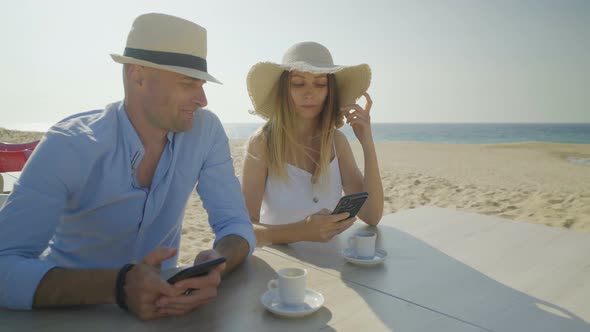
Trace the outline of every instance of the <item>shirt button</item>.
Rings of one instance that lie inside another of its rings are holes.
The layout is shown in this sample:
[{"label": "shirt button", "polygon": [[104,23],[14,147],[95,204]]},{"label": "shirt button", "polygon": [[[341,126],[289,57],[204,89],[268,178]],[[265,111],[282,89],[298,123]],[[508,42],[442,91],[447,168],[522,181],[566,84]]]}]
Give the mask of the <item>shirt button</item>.
[{"label": "shirt button", "polygon": [[316,197],[313,197],[313,201],[314,203],[318,203],[319,201],[320,200]]}]

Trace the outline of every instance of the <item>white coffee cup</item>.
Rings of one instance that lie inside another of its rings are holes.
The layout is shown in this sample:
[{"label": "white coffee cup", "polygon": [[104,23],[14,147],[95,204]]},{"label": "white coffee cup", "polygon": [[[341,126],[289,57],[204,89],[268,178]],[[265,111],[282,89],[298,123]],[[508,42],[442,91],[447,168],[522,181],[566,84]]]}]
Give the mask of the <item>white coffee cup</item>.
[{"label": "white coffee cup", "polygon": [[377,236],[375,232],[367,231],[359,231],[349,238],[348,241],[349,246],[354,249],[358,258],[365,259],[372,259],[375,255],[375,250],[376,238]]},{"label": "white coffee cup", "polygon": [[269,290],[278,290],[279,296],[282,302],[287,305],[295,306],[300,305],[304,302],[306,287],[307,270],[302,268],[284,268],[277,271],[278,279],[270,280],[267,286]]}]

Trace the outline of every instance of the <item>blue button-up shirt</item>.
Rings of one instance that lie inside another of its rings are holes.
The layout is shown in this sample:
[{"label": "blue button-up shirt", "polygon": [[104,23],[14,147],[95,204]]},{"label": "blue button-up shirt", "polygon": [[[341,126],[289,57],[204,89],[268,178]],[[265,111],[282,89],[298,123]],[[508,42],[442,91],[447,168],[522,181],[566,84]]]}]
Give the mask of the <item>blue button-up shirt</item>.
[{"label": "blue button-up shirt", "polygon": [[[50,129],[27,163],[4,207],[0,211],[0,306],[16,309],[30,309],[37,286],[47,271],[55,267],[74,268],[118,268],[127,262],[139,261],[148,253],[160,246],[179,248],[185,204],[195,186],[208,213],[209,221],[218,241],[226,235],[235,234],[248,241],[251,253],[255,246],[255,237],[234,170],[228,144],[228,139],[218,118],[209,111],[201,109],[196,112],[191,130],[179,133],[169,133],[167,144],[161,156],[149,189],[139,186],[135,173],[144,153],[142,143],[127,116],[122,101],[108,106],[104,109],[75,115],[63,120]],[[177,261],[176,257],[163,262],[162,268],[174,267]]]}]

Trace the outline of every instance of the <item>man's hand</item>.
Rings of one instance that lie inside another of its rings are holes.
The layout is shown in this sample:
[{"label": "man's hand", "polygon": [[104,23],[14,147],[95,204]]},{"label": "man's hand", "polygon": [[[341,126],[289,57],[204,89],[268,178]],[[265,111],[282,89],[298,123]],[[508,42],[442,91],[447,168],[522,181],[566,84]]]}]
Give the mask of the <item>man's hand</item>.
[{"label": "man's hand", "polygon": [[172,248],[157,248],[146,256],[142,263],[136,265],[127,273],[125,283],[126,304],[131,311],[140,318],[146,320],[156,319],[169,315],[169,313],[160,311],[156,303],[162,296],[173,297],[180,296],[185,290],[176,288],[160,278],[160,265],[162,261],[172,257],[176,254],[176,249]]},{"label": "man's hand", "polygon": [[[209,303],[217,294],[217,288],[221,281],[221,273],[225,268],[227,264],[223,263],[214,268],[205,276],[186,279],[175,283],[173,287],[183,294],[179,296],[163,296],[156,301],[157,313],[164,315],[183,315],[194,310],[202,305]],[[197,255],[194,262],[195,265],[223,256],[214,250],[206,250]]]}]

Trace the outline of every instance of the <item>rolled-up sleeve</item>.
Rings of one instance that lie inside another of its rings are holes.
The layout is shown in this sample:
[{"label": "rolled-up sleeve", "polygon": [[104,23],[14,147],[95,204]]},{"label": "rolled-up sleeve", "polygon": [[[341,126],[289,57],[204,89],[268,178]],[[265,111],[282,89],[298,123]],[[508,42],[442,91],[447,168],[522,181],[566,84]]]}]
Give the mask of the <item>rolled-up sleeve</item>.
[{"label": "rolled-up sleeve", "polygon": [[68,145],[63,145],[59,136],[48,134],[39,145],[28,161],[5,204],[0,210],[0,306],[12,309],[31,309],[35,292],[40,281],[47,272],[55,266],[39,257],[48,246],[67,201],[70,183],[79,172],[77,162],[68,156],[72,155],[68,149]]},{"label": "rolled-up sleeve", "polygon": [[236,235],[245,239],[249,245],[249,254],[252,254],[256,244],[256,240],[242,194],[240,184],[235,174],[229,147],[228,137],[216,116],[212,127],[214,140],[199,175],[197,190],[209,217],[209,223],[216,236],[215,246],[219,240],[228,235]]}]

